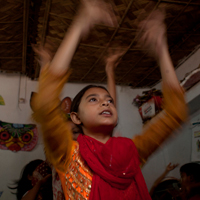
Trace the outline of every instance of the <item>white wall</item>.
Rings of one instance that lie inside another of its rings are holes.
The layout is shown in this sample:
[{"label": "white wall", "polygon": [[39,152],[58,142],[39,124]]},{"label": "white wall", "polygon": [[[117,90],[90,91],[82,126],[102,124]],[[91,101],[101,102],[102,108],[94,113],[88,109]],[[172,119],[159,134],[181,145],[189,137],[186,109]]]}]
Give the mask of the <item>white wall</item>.
[{"label": "white wall", "polygon": [[[34,123],[31,119],[31,110],[29,105],[30,95],[32,91],[36,91],[37,85],[37,81],[32,81],[27,78],[22,76],[20,80],[20,75],[12,75],[0,74],[0,94],[4,99],[6,106],[0,106],[0,120],[7,122],[14,123],[21,123],[25,124],[30,123]],[[18,179],[22,168],[26,164],[30,161],[34,159],[44,159],[43,147],[42,142],[40,137],[38,144],[31,152],[24,152],[20,151],[16,153],[6,150],[0,150],[0,156],[1,160],[0,167],[0,191],[5,191],[0,199],[7,200],[14,200],[15,196],[11,194],[7,186],[9,184],[14,180]],[[118,125],[116,129],[117,135],[119,135],[127,137],[131,137],[136,134],[140,132],[142,127],[142,122],[136,107],[132,104],[133,98],[135,98],[137,94],[142,94],[142,89],[133,90],[128,87],[123,87],[117,86],[118,111],[119,117],[119,121]],[[71,83],[65,85],[61,97],[61,99],[67,96],[72,98],[87,84],[69,84]],[[25,104],[18,104],[18,98],[25,98]]]}]

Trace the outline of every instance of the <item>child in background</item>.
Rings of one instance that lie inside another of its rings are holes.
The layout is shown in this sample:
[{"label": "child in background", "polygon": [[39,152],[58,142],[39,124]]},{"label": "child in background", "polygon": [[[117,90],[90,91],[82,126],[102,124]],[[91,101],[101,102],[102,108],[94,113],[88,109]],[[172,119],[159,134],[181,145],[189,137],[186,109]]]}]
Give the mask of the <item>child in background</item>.
[{"label": "child in background", "polygon": [[182,198],[184,200],[199,200],[200,198],[200,164],[196,163],[188,163],[180,167],[181,180],[181,184]]},{"label": "child in background", "polygon": [[[172,199],[173,196],[178,195],[179,195],[179,189],[177,185],[176,189],[173,184],[177,184],[176,185],[180,182],[178,180],[172,177],[165,179],[168,173],[173,170],[179,165],[177,164],[170,165],[172,164],[170,163],[169,163],[166,168],[164,172],[158,177],[151,188],[149,193],[153,200],[160,199],[161,199],[162,196],[162,199]],[[175,193],[176,190],[176,194],[173,193]],[[173,194],[171,194],[172,192]]]},{"label": "child in background", "polygon": [[77,140],[78,142],[72,141],[71,134],[71,129],[63,119],[58,107],[59,103],[59,95],[67,79],[66,73],[68,72],[69,65],[78,44],[81,38],[88,33],[91,27],[98,23],[103,22],[107,25],[113,25],[115,22],[115,16],[106,4],[102,1],[85,1],[84,6],[75,19],[62,42],[51,63],[45,66],[42,70],[40,77],[38,94],[33,101],[34,108],[37,119],[41,124],[47,157],[58,171],[62,184],[66,199],[88,199],[97,200],[125,199],[148,200],[150,197],[143,177],[139,166],[140,162],[144,162],[160,145],[175,129],[179,128],[181,123],[185,121],[187,117],[187,111],[184,98],[184,93],[178,82],[169,54],[165,36],[166,30],[164,23],[164,16],[159,12],[155,12],[143,26],[143,36],[141,41],[145,47],[149,47],[156,57],[161,68],[161,72],[163,80],[164,106],[164,110],[151,121],[145,129],[142,134],[135,137],[131,140],[127,138],[116,138],[112,137],[113,130],[117,123],[117,112],[111,96],[107,90],[100,86],[87,86],[77,94],[73,101],[71,109],[71,118],[74,123],[82,128],[83,134],[80,134]]},{"label": "child in background", "polygon": [[36,183],[35,186],[32,186],[32,184],[33,174],[35,170],[40,164],[44,162],[45,161],[41,160],[37,159],[39,160],[34,160],[28,163],[24,168],[21,173],[21,178],[17,181],[15,181],[16,187],[8,187],[11,189],[17,189],[17,194],[16,192],[17,200],[27,200],[25,199],[31,200],[35,200],[41,187],[48,181],[49,177],[48,175]]}]

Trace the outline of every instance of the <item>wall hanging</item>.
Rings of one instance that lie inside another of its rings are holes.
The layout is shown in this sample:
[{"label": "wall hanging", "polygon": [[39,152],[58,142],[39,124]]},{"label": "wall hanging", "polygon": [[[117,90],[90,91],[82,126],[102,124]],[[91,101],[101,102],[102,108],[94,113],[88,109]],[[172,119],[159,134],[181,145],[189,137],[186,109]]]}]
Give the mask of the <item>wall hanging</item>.
[{"label": "wall hanging", "polygon": [[5,105],[5,103],[3,98],[0,94],[0,105]]},{"label": "wall hanging", "polygon": [[36,125],[32,124],[17,124],[4,122],[0,121],[0,149],[6,150],[10,150],[14,152],[23,151],[30,151],[36,146],[38,139],[38,133]]},{"label": "wall hanging", "polygon": [[138,107],[139,112],[143,122],[144,123],[149,120],[157,114],[162,110],[162,97],[163,99],[162,93],[160,90],[152,89],[153,90],[145,91],[144,91],[142,96],[137,95],[135,99],[134,97],[133,104],[137,107]]}]

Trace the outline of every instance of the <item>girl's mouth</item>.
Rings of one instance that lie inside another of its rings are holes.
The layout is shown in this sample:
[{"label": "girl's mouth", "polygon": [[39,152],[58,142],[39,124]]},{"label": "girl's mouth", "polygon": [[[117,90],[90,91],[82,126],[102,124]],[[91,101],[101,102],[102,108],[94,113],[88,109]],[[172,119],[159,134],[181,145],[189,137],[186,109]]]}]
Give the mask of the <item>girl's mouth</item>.
[{"label": "girl's mouth", "polygon": [[112,114],[112,112],[108,110],[105,110],[101,112],[100,115],[111,116]]}]

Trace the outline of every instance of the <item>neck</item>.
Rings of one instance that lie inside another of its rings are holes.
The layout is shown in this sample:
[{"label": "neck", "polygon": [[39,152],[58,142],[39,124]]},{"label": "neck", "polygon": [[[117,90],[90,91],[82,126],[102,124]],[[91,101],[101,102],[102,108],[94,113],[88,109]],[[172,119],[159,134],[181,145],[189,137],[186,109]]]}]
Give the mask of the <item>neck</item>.
[{"label": "neck", "polygon": [[83,127],[83,133],[88,136],[91,137],[104,144],[109,140],[112,135],[112,131],[108,131],[104,132],[106,131],[94,130],[88,130]]}]

